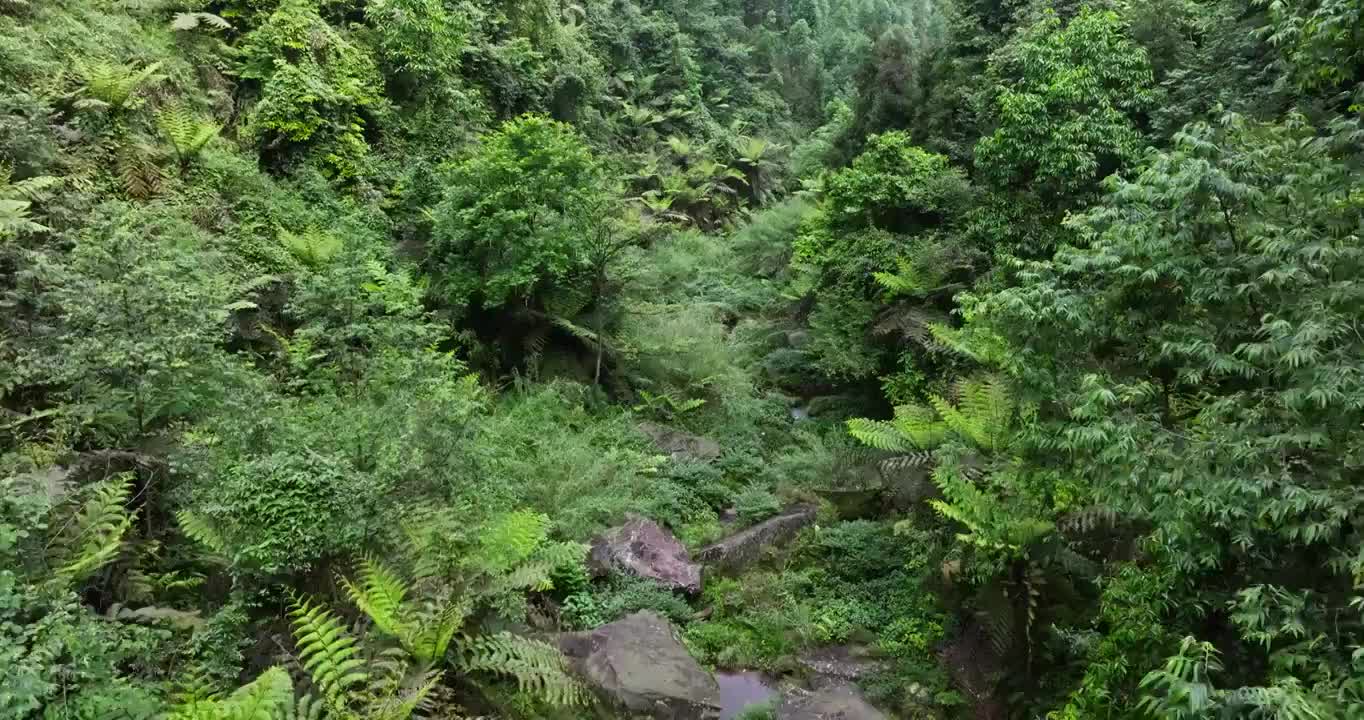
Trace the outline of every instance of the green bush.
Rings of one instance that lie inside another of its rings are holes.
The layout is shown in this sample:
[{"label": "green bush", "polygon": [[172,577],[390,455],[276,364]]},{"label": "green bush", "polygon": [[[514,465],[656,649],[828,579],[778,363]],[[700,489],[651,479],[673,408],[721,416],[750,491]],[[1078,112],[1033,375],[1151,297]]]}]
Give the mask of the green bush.
[{"label": "green bush", "polygon": [[770,491],[760,486],[750,485],[738,494],[735,498],[735,509],[740,520],[746,524],[756,524],[779,513],[782,508],[781,501]]},{"label": "green bush", "polygon": [[497,131],[485,136],[473,154],[451,168],[444,197],[435,210],[435,227],[425,260],[437,298],[451,311],[462,312],[468,304],[493,310],[513,302],[533,303],[555,288],[572,288],[590,268],[589,244],[608,210],[609,186],[594,154],[571,126],[542,117],[527,115],[504,123]]}]

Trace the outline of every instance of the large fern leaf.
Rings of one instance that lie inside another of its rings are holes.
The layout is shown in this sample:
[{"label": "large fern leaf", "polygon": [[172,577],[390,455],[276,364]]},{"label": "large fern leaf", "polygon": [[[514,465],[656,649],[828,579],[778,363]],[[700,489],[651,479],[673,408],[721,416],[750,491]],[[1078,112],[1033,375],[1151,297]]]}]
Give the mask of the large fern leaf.
[{"label": "large fern leaf", "polygon": [[508,572],[531,557],[548,535],[550,524],[548,516],[530,511],[516,511],[502,514],[485,525],[480,533],[475,553],[465,563],[476,571],[495,577]]},{"label": "large fern leaf", "polygon": [[215,526],[204,517],[194,512],[182,510],[176,513],[176,518],[184,535],[217,554],[227,556],[229,548],[228,543]]},{"label": "large fern leaf", "polygon": [[55,580],[67,586],[78,583],[111,561],[119,553],[124,535],[132,525],[133,515],[125,507],[132,489],[132,476],[128,473],[122,473],[93,486],[88,497],[51,542],[58,565],[54,573]]},{"label": "large fern leaf", "polygon": [[504,632],[496,635],[483,635],[468,639],[462,645],[461,668],[467,671],[486,672],[514,678],[521,690],[556,705],[578,705],[584,702],[586,694],[581,684],[568,673],[562,654],[554,646]]},{"label": "large fern leaf", "polygon": [[403,637],[411,632],[410,619],[405,617],[404,598],[408,591],[407,583],[375,557],[367,556],[360,563],[358,584],[342,577],[341,583],[354,604],[366,614],[380,630],[395,638]]},{"label": "large fern leaf", "polygon": [[304,670],[310,674],[316,687],[331,705],[344,705],[347,692],[353,688],[364,684],[369,678],[359,644],[337,617],[320,604],[297,597],[293,602],[290,611],[297,650]]},{"label": "large fern leaf", "polygon": [[282,668],[274,667],[267,670],[249,684],[238,689],[221,702],[223,713],[222,717],[226,720],[276,720],[277,712],[290,705],[293,695],[292,684],[288,675]]}]

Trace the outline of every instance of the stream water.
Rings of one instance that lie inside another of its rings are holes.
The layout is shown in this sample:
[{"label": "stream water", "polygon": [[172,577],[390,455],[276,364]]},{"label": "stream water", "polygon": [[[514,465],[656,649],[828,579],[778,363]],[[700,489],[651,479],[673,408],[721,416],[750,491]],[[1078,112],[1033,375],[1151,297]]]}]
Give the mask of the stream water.
[{"label": "stream water", "polygon": [[721,707],[720,720],[732,720],[742,710],[748,706],[765,702],[774,697],[775,692],[767,683],[762,674],[745,670],[744,672],[719,672],[714,675],[719,686]]}]

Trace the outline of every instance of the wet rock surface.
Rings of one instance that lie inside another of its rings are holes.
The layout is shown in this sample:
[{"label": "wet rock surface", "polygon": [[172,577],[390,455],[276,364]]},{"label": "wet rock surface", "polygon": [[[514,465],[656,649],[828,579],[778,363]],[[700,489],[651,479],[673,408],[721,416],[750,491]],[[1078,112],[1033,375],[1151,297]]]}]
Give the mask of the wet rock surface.
[{"label": "wet rock surface", "polygon": [[558,644],[574,670],[609,703],[630,713],[665,720],[718,720],[720,712],[720,689],[714,677],[700,666],[683,645],[669,621],[653,612],[642,611],[591,631],[561,635]]},{"label": "wet rock surface", "polygon": [[887,716],[867,702],[854,684],[843,682],[829,683],[814,692],[797,689],[789,689],[775,708],[775,720],[887,720]]},{"label": "wet rock surface", "polygon": [[650,422],[643,422],[637,426],[640,432],[649,437],[658,448],[668,454],[675,461],[709,462],[719,458],[722,452],[721,446],[714,440]]},{"label": "wet rock surface", "polygon": [[637,516],[630,516],[625,523],[602,534],[592,541],[588,564],[593,573],[599,575],[618,572],[652,580],[664,588],[695,594],[701,590],[701,566],[693,562],[685,546],[667,530],[651,520]]},{"label": "wet rock surface", "polygon": [[813,524],[817,509],[811,506],[799,506],[787,510],[779,515],[708,546],[697,553],[696,559],[710,567],[724,571],[740,570],[761,558],[764,548],[789,541],[803,528]]},{"label": "wet rock surface", "polygon": [[884,663],[874,658],[868,657],[866,648],[848,645],[821,648],[807,653],[799,657],[799,663],[816,675],[833,680],[855,681],[869,676],[884,668]]}]

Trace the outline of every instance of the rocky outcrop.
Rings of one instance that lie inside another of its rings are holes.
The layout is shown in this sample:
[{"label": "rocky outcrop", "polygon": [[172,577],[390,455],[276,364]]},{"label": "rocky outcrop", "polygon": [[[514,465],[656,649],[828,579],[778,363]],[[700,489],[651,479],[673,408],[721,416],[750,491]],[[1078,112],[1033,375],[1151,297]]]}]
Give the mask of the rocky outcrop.
[{"label": "rocky outcrop", "polygon": [[775,708],[775,720],[886,720],[887,716],[865,701],[855,686],[849,683],[832,683],[814,692],[797,689],[789,690]]},{"label": "rocky outcrop", "polygon": [[696,555],[696,559],[709,567],[724,571],[740,570],[761,558],[763,549],[769,546],[787,542],[803,528],[814,523],[817,508],[809,506],[798,506],[770,519],[704,548]]},{"label": "rocky outcrop", "polygon": [[722,452],[721,446],[713,440],[650,422],[643,422],[638,425],[639,431],[650,438],[656,446],[676,461],[709,462],[719,458]]},{"label": "rocky outcrop", "polygon": [[671,624],[656,613],[642,611],[588,632],[564,634],[559,639],[560,650],[569,658],[570,665],[605,701],[634,715],[642,715],[662,720],[713,720],[719,716],[720,707],[719,688],[715,679],[699,665],[682,644]]},{"label": "rocky outcrop", "polygon": [[822,648],[805,653],[798,658],[799,663],[816,675],[825,678],[847,681],[855,681],[874,674],[885,667],[884,663],[868,656],[868,650],[864,647],[848,645],[841,645]]},{"label": "rocky outcrop", "polygon": [[665,588],[695,594],[701,590],[701,566],[692,562],[686,548],[676,537],[653,521],[639,516],[629,516],[624,524],[605,532],[592,541],[588,562],[590,570],[597,575],[619,572],[651,580]]}]

